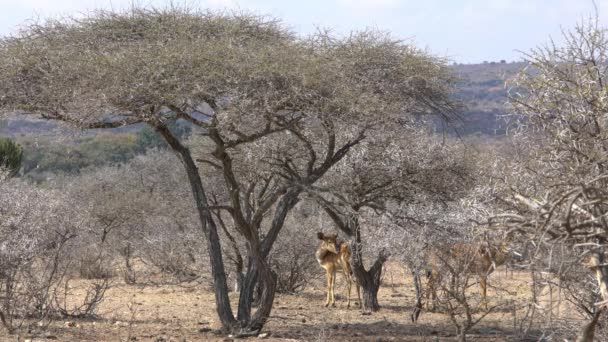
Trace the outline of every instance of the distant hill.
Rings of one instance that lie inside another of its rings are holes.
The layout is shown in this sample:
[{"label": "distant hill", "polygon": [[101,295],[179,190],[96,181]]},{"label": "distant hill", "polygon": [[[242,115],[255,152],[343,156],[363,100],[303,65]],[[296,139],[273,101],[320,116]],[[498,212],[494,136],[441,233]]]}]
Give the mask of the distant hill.
[{"label": "distant hill", "polygon": [[0,121],[0,136],[9,137],[13,138],[22,135],[38,134],[41,135],[52,135],[57,128],[58,127],[56,122],[45,120],[41,118],[32,116],[27,118],[19,117],[16,115],[12,115]]},{"label": "distant hill", "polygon": [[[87,135],[96,134],[101,130],[93,130],[81,131],[76,129],[68,124],[57,121],[47,120],[37,115],[18,115],[14,114],[0,120],[0,136],[15,138],[22,136],[34,135],[39,136],[47,136],[49,137],[56,136],[59,130],[64,130],[68,131],[72,134]],[[104,130],[104,132],[121,133],[138,132],[144,124],[138,124],[136,125],[126,126],[108,130]]]},{"label": "distant hill", "polygon": [[509,112],[509,107],[507,97],[507,90],[504,83],[512,78],[527,65],[523,62],[511,63],[490,62],[481,64],[456,64],[451,67],[461,80],[457,85],[455,96],[465,104],[466,108],[462,114],[463,122],[457,125],[458,132],[463,135],[477,134],[494,135],[503,135],[505,131],[505,126],[501,117]]},{"label": "distant hill", "polygon": [[[505,81],[511,78],[520,70],[525,67],[525,63],[503,63],[491,62],[479,64],[457,64],[450,66],[461,80],[457,85],[455,97],[463,102],[466,107],[462,115],[463,121],[456,124],[457,132],[462,135],[480,134],[487,135],[502,135],[505,131],[504,125],[500,124],[500,117],[508,112],[508,107],[506,94]],[[31,116],[26,119],[22,117],[12,116],[0,124],[0,136],[17,137],[31,134],[52,136],[57,134],[56,130],[60,127],[58,123]],[[127,132],[135,132],[141,130],[141,126],[126,127],[113,130],[114,133]],[[98,132],[91,131],[84,134],[95,134]]]}]

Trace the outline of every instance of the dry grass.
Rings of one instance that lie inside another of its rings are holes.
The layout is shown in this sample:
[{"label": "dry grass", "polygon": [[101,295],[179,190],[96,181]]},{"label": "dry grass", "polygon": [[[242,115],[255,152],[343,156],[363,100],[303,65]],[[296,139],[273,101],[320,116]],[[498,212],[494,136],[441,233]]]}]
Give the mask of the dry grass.
[{"label": "dry grass", "polygon": [[[410,279],[398,265],[389,263],[379,295],[382,308],[380,312],[365,316],[356,308],[346,309],[344,281],[340,276],[337,281],[337,308],[327,308],[323,306],[325,298],[323,282],[317,281],[302,293],[295,295],[278,295],[270,320],[264,329],[271,334],[265,341],[447,341],[455,339],[454,330],[446,314],[423,312],[417,324],[412,323],[409,317],[414,301],[414,290]],[[95,320],[57,321],[50,324],[45,334],[36,336],[36,329],[18,336],[8,336],[4,330],[0,331],[0,341],[20,341],[48,337],[62,341],[227,341],[226,336],[219,336],[213,331],[220,327],[215,314],[214,293],[207,287],[200,284],[177,285],[139,286],[116,284],[108,292],[100,310],[100,318]],[[514,315],[512,310],[504,309],[491,314],[472,330],[469,340],[478,341],[491,341],[512,340]],[[527,282],[530,277],[524,273],[516,273],[513,277],[500,269],[490,276],[490,285],[500,284],[510,293],[499,294],[503,299],[524,300],[529,295]],[[497,293],[491,285],[488,293],[491,301],[496,301]],[[473,286],[471,290],[473,296],[478,295],[478,286]],[[232,293],[231,298],[236,303],[238,294]]]}]

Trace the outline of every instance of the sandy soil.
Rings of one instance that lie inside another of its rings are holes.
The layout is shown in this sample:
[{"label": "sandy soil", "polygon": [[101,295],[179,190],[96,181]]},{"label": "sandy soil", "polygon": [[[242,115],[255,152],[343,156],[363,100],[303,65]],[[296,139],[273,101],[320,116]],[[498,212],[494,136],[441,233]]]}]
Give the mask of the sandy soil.
[{"label": "sandy soil", "polygon": [[[325,297],[324,286],[320,280],[316,281],[303,292],[295,295],[277,295],[271,318],[263,330],[270,335],[263,340],[271,341],[455,341],[455,329],[446,314],[424,311],[417,323],[412,323],[410,318],[415,296],[411,280],[398,265],[389,264],[383,278],[384,284],[379,293],[379,300],[382,306],[381,311],[368,315],[361,314],[357,306],[346,309],[344,280],[339,276],[336,291],[339,295],[336,308],[323,307]],[[44,333],[33,330],[9,337],[4,330],[0,330],[0,341],[40,341],[44,340],[73,341],[232,341],[230,337],[217,335],[218,323],[215,312],[214,294],[207,286],[199,284],[136,286],[116,284],[108,292],[99,310],[99,320],[65,320],[52,322]],[[468,340],[477,341],[496,341],[515,340],[513,326],[519,313],[509,309],[501,309],[489,315],[472,330]],[[490,285],[499,284],[509,291],[499,294],[490,286],[489,291],[491,302],[526,299],[528,288],[526,284],[529,277],[522,273],[509,274],[501,269],[490,276]],[[478,296],[478,289],[474,285],[471,290],[473,296]],[[235,304],[239,294],[231,293],[231,298]],[[262,340],[258,337],[251,337],[251,341]]]}]

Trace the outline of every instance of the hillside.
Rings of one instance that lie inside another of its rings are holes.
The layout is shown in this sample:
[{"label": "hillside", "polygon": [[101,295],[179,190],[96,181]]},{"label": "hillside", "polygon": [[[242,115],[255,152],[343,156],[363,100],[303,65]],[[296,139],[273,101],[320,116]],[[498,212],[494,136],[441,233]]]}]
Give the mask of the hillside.
[{"label": "hillside", "polygon": [[505,128],[500,116],[507,114],[509,110],[505,82],[515,76],[526,64],[522,62],[514,63],[497,63],[493,62],[480,64],[459,64],[451,66],[460,80],[457,86],[455,96],[467,106],[462,114],[463,122],[458,126],[459,134],[466,135],[481,133],[487,135],[501,135],[505,133]]},{"label": "hillside", "polygon": [[[35,180],[51,179],[56,172],[77,173],[88,167],[124,162],[144,151],[148,147],[163,147],[164,143],[154,132],[139,125],[101,131],[96,130],[86,131],[78,131],[65,124],[45,120],[35,116],[30,116],[26,119],[17,115],[11,115],[0,122],[0,135],[14,139],[24,147],[25,154],[23,174]],[[505,81],[511,78],[524,67],[524,63],[485,63],[466,65],[460,64],[451,66],[459,79],[454,96],[465,105],[460,120],[453,123],[451,133],[455,133],[462,137],[470,136],[484,140],[503,135],[506,131],[500,116],[507,114],[509,109],[506,94]],[[190,131],[189,123],[180,122],[178,130],[180,135]],[[444,126],[438,122],[438,127]]]},{"label": "hillside", "polygon": [[[497,120],[508,111],[506,92],[504,81],[512,77],[526,65],[522,63],[497,63],[493,62],[480,64],[458,64],[452,65],[453,70],[461,81],[457,84],[455,97],[463,102],[465,106],[462,116],[462,122],[455,124],[460,135],[481,134],[493,136],[504,134],[504,127]],[[54,123],[35,118],[24,120],[13,115],[3,123],[0,123],[0,136],[14,137],[34,134],[38,136],[43,135],[53,135],[58,126]],[[133,132],[138,131],[140,127],[116,129],[115,132]]]}]

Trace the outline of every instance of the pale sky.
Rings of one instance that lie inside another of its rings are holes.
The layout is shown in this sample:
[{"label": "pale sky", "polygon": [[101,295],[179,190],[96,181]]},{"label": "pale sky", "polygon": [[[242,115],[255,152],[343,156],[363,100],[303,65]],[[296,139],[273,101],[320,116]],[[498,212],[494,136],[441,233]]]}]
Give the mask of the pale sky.
[{"label": "pale sky", "polygon": [[[304,34],[314,31],[317,26],[333,28],[338,34],[373,26],[391,32],[395,37],[410,40],[419,47],[428,49],[437,55],[451,58],[454,62],[475,63],[501,60],[514,61],[522,59],[520,51],[528,51],[532,48],[548,42],[550,37],[560,41],[562,28],[568,29],[594,13],[592,0],[306,0],[175,0],[176,5],[185,3],[192,7],[219,9],[228,8],[247,10],[280,18],[295,31]],[[19,25],[29,19],[81,14],[96,8],[127,9],[132,3],[162,7],[170,2],[165,0],[0,0],[0,36],[14,32]],[[608,26],[608,0],[596,0],[601,24]]]}]

